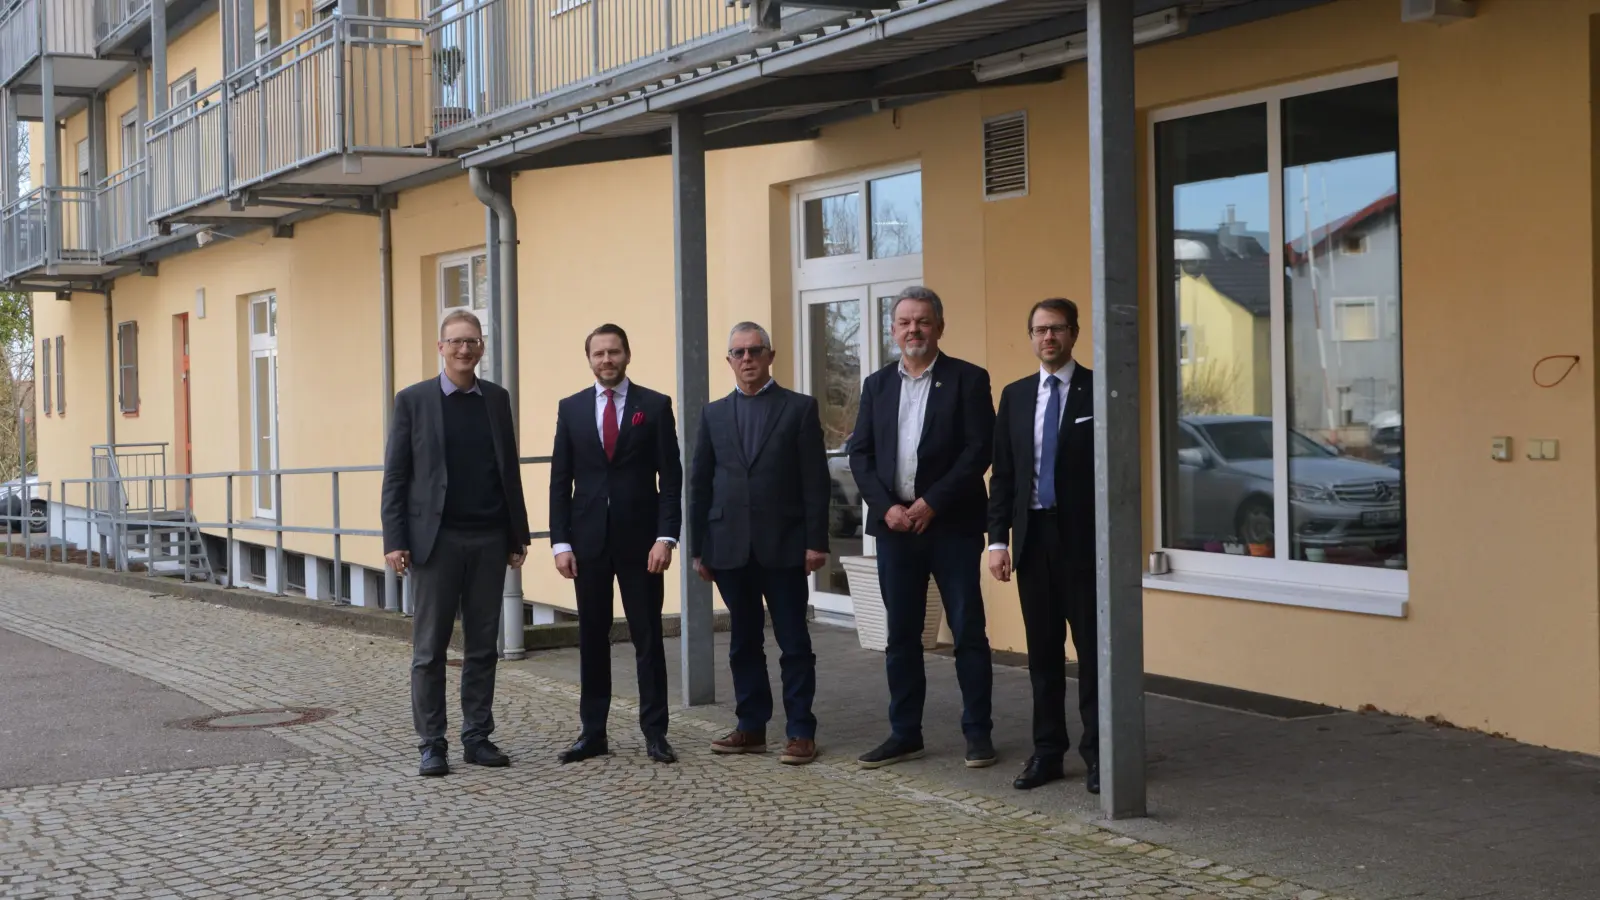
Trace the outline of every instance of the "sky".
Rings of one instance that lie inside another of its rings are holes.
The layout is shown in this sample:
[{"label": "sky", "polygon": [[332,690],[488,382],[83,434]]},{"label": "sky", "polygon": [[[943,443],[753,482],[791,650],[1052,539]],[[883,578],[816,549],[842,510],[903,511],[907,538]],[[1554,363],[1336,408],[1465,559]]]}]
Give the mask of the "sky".
[{"label": "sky", "polygon": [[[1303,177],[1307,168],[1311,182],[1313,228],[1360,210],[1396,187],[1395,159],[1393,154],[1381,154],[1287,169],[1285,173],[1285,203],[1292,208],[1285,222],[1287,240],[1294,240],[1305,233],[1304,215],[1301,206]],[[1175,203],[1176,224],[1180,230],[1213,230],[1225,219],[1227,204],[1234,203],[1236,218],[1245,223],[1247,230],[1265,232],[1270,229],[1268,186],[1268,177],[1265,173],[1180,186]]]}]

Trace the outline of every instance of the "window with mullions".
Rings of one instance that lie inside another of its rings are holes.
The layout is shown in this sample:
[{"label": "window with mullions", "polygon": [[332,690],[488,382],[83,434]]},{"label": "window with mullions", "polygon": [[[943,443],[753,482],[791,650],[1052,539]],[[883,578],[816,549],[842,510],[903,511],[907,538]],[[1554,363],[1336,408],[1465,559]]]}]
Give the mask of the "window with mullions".
[{"label": "window with mullions", "polygon": [[1403,591],[1407,563],[1403,464],[1397,81],[1386,70],[1275,89],[1159,114],[1154,128],[1160,341],[1160,489],[1162,540],[1178,571]]}]

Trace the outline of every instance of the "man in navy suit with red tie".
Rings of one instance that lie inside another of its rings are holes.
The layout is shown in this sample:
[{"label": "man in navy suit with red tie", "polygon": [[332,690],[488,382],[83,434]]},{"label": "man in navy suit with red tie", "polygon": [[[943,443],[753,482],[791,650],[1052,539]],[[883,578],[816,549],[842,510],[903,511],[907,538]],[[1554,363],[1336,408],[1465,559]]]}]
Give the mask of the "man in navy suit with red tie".
[{"label": "man in navy suit with red tie", "polygon": [[550,509],[552,550],[559,573],[575,582],[579,620],[581,735],[560,757],[563,764],[609,754],[606,727],[611,697],[610,631],[613,620],[613,582],[620,584],[623,607],[636,655],[641,725],[649,758],[665,764],[677,761],[668,739],[667,679],[662,636],[663,581],[681,530],[682,463],[670,397],[631,382],[625,373],[632,354],[625,331],[614,324],[604,324],[587,336],[585,347],[595,384],[560,402],[551,466]]}]

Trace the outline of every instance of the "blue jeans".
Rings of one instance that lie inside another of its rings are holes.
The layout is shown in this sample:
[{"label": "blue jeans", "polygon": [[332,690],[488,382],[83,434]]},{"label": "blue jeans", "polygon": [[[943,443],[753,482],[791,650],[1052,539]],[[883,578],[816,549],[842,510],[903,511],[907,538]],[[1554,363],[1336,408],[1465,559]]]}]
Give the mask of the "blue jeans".
[{"label": "blue jeans", "polygon": [[993,725],[991,717],[992,667],[980,581],[980,567],[985,538],[979,534],[895,533],[877,539],[878,576],[887,614],[886,673],[891,696],[889,715],[893,735],[906,740],[920,739],[926,688],[922,641],[930,574],[939,589],[955,644],[956,671],[963,699],[962,731],[969,737],[990,735]]},{"label": "blue jeans", "polygon": [[774,710],[764,650],[764,622],[763,595],[772,618],[774,635],[780,650],[780,668],[788,737],[815,740],[816,722],[812,709],[816,679],[816,658],[812,651],[806,617],[809,598],[809,584],[803,567],[769,568],[753,564],[741,568],[712,570],[714,579],[730,615],[729,663],[735,690],[735,709],[738,730],[763,734]]}]

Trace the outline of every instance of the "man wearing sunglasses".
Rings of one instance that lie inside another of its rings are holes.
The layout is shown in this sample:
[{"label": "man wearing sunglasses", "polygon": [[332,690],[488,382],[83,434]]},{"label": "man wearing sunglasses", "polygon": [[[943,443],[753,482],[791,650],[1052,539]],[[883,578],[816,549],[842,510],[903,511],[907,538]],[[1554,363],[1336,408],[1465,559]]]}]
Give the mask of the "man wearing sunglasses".
[{"label": "man wearing sunglasses", "polygon": [[421,776],[448,774],[445,686],[446,653],[458,612],[462,621],[464,649],[461,688],[463,758],[467,763],[496,767],[509,765],[509,758],[490,742],[497,649],[506,566],[521,567],[530,539],[522,487],[515,427],[508,391],[475,375],[485,349],[481,325],[473,313],[456,310],[442,321],[438,348],[443,364],[441,374],[405,389],[396,396],[385,456],[381,510],[386,563],[400,575],[412,577],[415,603],[411,685],[413,722],[419,738]]},{"label": "man wearing sunglasses", "polygon": [[816,757],[816,721],[812,711],[816,668],[806,621],[809,592],[808,576],[826,564],[828,549],[829,478],[817,400],[777,385],[770,373],[775,354],[767,331],[756,323],[741,322],[730,333],[728,360],[738,386],[729,396],[706,405],[690,465],[690,549],[698,575],[716,584],[730,613],[730,667],[735,689],[737,725],[733,731],[712,743],[712,751],[724,754],[760,753],[768,750],[766,727],[774,711],[764,654],[763,596],[779,648],[787,738],[779,762],[792,765],[808,764]]}]

